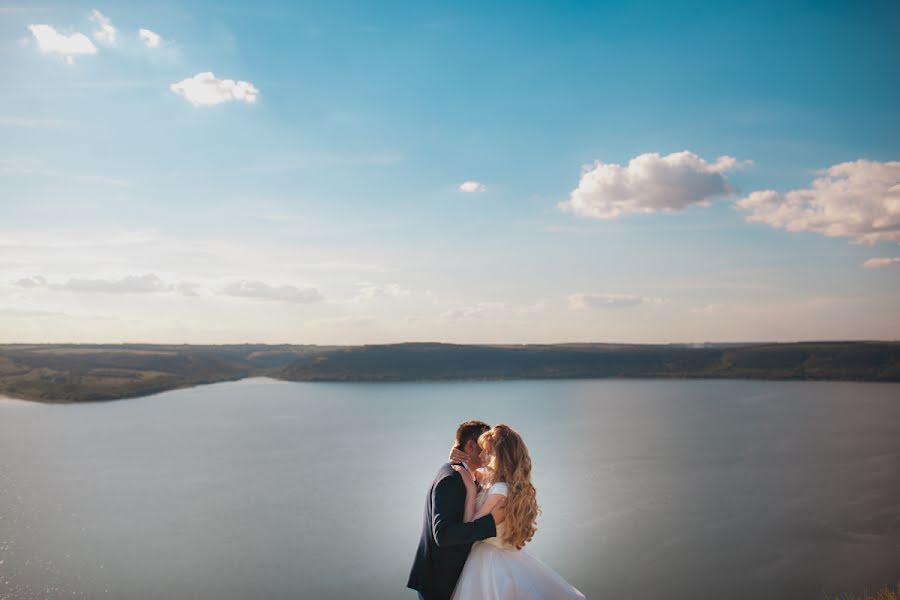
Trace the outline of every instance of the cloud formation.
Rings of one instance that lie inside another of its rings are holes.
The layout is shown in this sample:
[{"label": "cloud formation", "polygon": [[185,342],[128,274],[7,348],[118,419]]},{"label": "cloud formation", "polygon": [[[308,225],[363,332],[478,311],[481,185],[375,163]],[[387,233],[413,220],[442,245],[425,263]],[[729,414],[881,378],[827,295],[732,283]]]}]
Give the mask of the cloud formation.
[{"label": "cloud formation", "polygon": [[625,294],[585,293],[575,293],[568,296],[568,305],[570,310],[579,310],[613,308],[623,308],[639,306],[645,304],[664,304],[667,300],[659,298],[651,298],[633,295]]},{"label": "cloud formation", "polygon": [[758,222],[793,232],[808,231],[819,233],[828,237],[851,237],[857,243],[900,242],[900,161],[884,162],[859,160],[837,164],[818,172],[821,176],[813,181],[810,188],[790,191],[784,195],[771,190],[757,191],[735,203],[736,208],[750,212],[746,219],[751,222]]},{"label": "cloud formation", "polygon": [[195,296],[194,285],[184,282],[169,285],[152,272],[142,275],[131,275],[116,279],[92,278],[69,278],[65,283],[54,283],[39,275],[23,278],[16,281],[15,285],[27,289],[43,288],[58,291],[65,291],[79,293],[126,294],[144,294],[173,292],[178,292],[186,296]]},{"label": "cloud formation", "polygon": [[106,17],[96,9],[93,8],[90,20],[97,24],[99,28],[93,32],[93,38],[100,43],[106,45],[115,45],[117,38],[117,30],[111,23],[110,19]]},{"label": "cloud formation", "polygon": [[485,191],[485,187],[482,183],[472,180],[468,180],[459,185],[458,190],[467,193],[477,193]]},{"label": "cloud formation", "polygon": [[441,319],[452,320],[458,320],[479,319],[483,318],[493,311],[504,309],[508,306],[503,302],[481,302],[474,305],[450,309],[441,314]]},{"label": "cloud formation", "polygon": [[70,278],[64,283],[50,283],[41,275],[20,279],[15,284],[26,289],[44,287],[54,290],[93,293],[148,293],[168,291],[172,287],[167,285],[155,274],[150,273],[143,275],[132,275],[117,279]]},{"label": "cloud formation", "polygon": [[159,46],[161,41],[161,36],[151,30],[143,28],[139,28],[139,39],[144,43],[146,47],[151,48],[155,48]]},{"label": "cloud formation", "polygon": [[351,302],[357,303],[373,301],[382,298],[398,298],[412,296],[413,290],[403,287],[396,283],[382,284],[372,284],[365,282],[359,284],[359,290],[356,296],[351,299]]},{"label": "cloud formation", "polygon": [[646,153],[632,158],[626,166],[598,161],[583,168],[578,187],[571,192],[569,200],[558,203],[558,207],[579,217],[602,219],[614,219],[624,215],[680,211],[692,205],[709,206],[713,199],[731,194],[733,190],[724,173],[739,167],[740,163],[733,157],[723,156],[710,163],[688,150],[663,156],[657,153]]},{"label": "cloud formation", "polygon": [[52,26],[44,24],[35,24],[27,26],[38,43],[39,50],[43,53],[55,53],[64,56],[69,64],[73,64],[75,55],[89,55],[97,53],[97,48],[86,35],[77,32],[70,35],[61,34]]},{"label": "cloud formation", "polygon": [[23,278],[14,283],[19,286],[27,289],[46,286],[47,282],[45,278],[41,276],[32,276],[34,277]]},{"label": "cloud formation", "polygon": [[892,257],[890,258],[874,258],[866,260],[863,264],[864,267],[871,268],[887,267],[892,266],[896,266],[900,267],[900,257]]},{"label": "cloud formation", "polygon": [[273,286],[260,281],[240,281],[229,284],[220,291],[224,294],[230,296],[244,298],[268,300],[295,303],[310,303],[323,300],[323,295],[314,287],[300,288],[290,285]]},{"label": "cloud formation", "polygon": [[176,94],[183,97],[194,106],[210,106],[232,101],[238,101],[251,104],[256,102],[260,91],[252,84],[245,81],[237,81],[230,79],[217,79],[212,72],[201,72],[195,76],[170,85],[170,90]]},{"label": "cloud formation", "polygon": [[52,284],[50,288],[78,292],[139,294],[144,293],[155,293],[167,291],[171,288],[154,274],[126,276],[120,279],[115,280],[101,279],[71,278],[64,284]]}]

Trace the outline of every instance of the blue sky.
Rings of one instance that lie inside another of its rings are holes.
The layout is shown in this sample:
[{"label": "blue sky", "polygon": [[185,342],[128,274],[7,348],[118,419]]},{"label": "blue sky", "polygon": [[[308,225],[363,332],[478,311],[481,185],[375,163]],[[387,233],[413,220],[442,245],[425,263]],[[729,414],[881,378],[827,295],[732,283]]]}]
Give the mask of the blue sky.
[{"label": "blue sky", "polygon": [[0,3],[0,341],[373,343],[422,340],[457,342],[677,342],[827,339],[898,339],[900,334],[900,43],[897,3],[682,3],[367,3],[82,3]]}]

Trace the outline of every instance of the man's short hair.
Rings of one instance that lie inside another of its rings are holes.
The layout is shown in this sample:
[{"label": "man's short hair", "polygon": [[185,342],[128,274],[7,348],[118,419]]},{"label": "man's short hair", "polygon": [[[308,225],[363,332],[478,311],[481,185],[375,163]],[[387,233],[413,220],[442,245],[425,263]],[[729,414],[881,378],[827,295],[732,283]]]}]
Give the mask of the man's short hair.
[{"label": "man's short hair", "polygon": [[456,442],[455,444],[458,449],[464,449],[469,440],[476,442],[482,433],[490,429],[489,425],[481,421],[474,420],[465,422],[459,425],[456,432]]}]

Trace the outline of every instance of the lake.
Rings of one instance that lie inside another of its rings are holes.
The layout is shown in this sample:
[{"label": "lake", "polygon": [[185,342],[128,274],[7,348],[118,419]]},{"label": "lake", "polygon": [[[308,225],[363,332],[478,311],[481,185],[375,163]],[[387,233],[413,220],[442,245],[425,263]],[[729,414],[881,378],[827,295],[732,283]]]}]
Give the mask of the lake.
[{"label": "lake", "polygon": [[457,423],[473,418],[516,426],[530,449],[542,515],[530,550],[591,598],[649,598],[812,599],[875,588],[900,581],[900,384],[735,381],[599,380],[377,384],[295,383],[250,379],[107,403],[48,405],[0,399],[0,598],[322,598],[415,599],[404,586],[420,531],[425,495],[434,473],[447,456]]}]

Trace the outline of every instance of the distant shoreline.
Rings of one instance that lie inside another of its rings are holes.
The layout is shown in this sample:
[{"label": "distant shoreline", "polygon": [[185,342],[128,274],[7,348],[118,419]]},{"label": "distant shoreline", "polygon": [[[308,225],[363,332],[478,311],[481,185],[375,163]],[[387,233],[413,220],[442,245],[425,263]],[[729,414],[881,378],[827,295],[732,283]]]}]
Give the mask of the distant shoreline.
[{"label": "distant shoreline", "polygon": [[304,383],[365,385],[370,384],[408,384],[412,385],[430,383],[438,384],[445,383],[494,383],[568,381],[719,381],[754,382],[765,381],[787,383],[814,383],[888,385],[898,385],[899,381],[834,380],[812,379],[803,380],[797,379],[777,379],[718,377],[591,377],[567,378],[537,378],[475,379],[443,379],[378,381],[364,380],[314,380],[294,381],[274,378],[268,376],[252,375],[245,378],[193,384],[165,389],[145,394],[94,400],[69,401],[38,398],[16,397],[0,394],[0,404],[7,403],[16,404],[20,403],[50,405],[98,404],[147,398],[168,392],[198,388],[221,384],[234,383],[255,379],[266,379],[273,383]]},{"label": "distant shoreline", "polygon": [[583,379],[611,379],[832,381],[900,383],[900,342],[797,342],[772,344],[635,345],[629,344],[467,345],[416,343],[357,346],[247,345],[194,345],[12,344],[0,345],[0,395],[11,399],[45,403],[99,402],[149,396],[157,393],[208,384],[262,377],[283,381],[384,383],[391,382],[454,382]]}]

